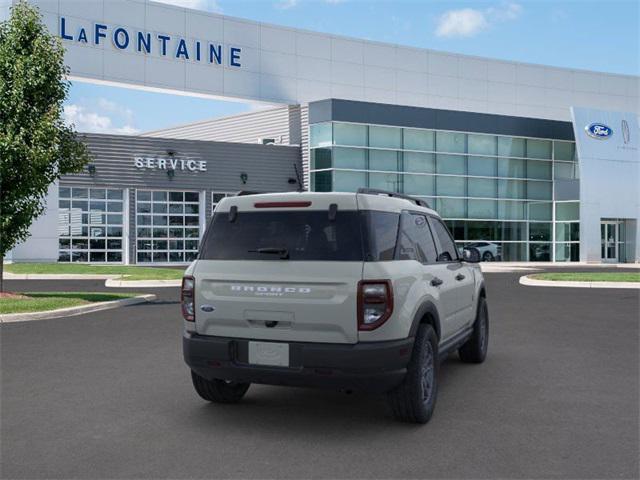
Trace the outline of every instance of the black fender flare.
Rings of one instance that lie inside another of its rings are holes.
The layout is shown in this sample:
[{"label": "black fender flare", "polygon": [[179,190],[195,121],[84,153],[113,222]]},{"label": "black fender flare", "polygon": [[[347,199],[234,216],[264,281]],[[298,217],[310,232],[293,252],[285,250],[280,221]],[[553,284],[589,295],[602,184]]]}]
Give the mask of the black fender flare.
[{"label": "black fender flare", "polygon": [[441,326],[439,314],[437,309],[433,302],[429,301],[425,301],[418,309],[413,319],[409,335],[410,337],[414,337],[417,333],[418,328],[424,318],[428,314],[432,317],[433,321],[433,326],[436,332],[438,339],[442,338],[441,337]]}]

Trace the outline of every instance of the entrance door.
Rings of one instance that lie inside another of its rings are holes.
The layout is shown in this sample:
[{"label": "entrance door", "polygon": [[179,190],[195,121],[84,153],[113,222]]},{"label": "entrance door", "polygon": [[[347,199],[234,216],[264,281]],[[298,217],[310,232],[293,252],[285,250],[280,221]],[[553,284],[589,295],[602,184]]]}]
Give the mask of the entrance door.
[{"label": "entrance door", "polygon": [[618,252],[618,244],[619,222],[611,221],[603,221],[601,224],[601,253],[602,261],[614,263],[618,262],[619,257]]}]

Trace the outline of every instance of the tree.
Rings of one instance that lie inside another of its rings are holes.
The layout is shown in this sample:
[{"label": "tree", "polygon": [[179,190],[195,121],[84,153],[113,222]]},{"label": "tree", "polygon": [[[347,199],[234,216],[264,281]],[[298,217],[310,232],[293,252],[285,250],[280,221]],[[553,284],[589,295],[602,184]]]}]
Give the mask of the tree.
[{"label": "tree", "polygon": [[5,254],[17,244],[28,237],[30,224],[45,210],[45,199],[49,186],[62,175],[81,171],[90,159],[86,146],[78,140],[73,127],[65,124],[63,118],[63,103],[67,96],[70,84],[67,78],[69,72],[64,63],[64,49],[59,38],[49,33],[42,21],[38,10],[22,0],[13,6],[10,19],[0,24],[0,293],[2,289],[2,266]]}]

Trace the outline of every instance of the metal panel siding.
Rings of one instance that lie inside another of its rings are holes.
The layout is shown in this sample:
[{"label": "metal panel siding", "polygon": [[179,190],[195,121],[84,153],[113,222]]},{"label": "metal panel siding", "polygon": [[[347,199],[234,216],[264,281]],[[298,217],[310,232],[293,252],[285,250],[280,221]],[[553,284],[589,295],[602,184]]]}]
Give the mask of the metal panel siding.
[{"label": "metal panel siding", "polygon": [[303,186],[304,190],[310,190],[310,160],[309,137],[309,105],[303,105],[300,109],[300,122],[301,144]]},{"label": "metal panel siding", "polygon": [[169,128],[145,133],[144,137],[167,138],[174,138],[245,143],[258,143],[261,138],[274,138],[277,144],[288,145],[299,145],[300,141],[299,126],[299,106],[295,105],[256,111]]},{"label": "metal panel siding", "polygon": [[[95,134],[88,134],[81,137],[90,150],[96,170],[94,177],[84,173],[63,176],[61,182],[65,184],[116,186],[135,188],[150,188],[182,190],[233,191],[247,190],[258,191],[286,191],[295,190],[295,186],[286,182],[290,178],[295,178],[294,163],[300,164],[299,147],[268,145],[214,142]],[[167,150],[175,152],[175,157],[180,159],[206,160],[207,164],[207,172],[193,172],[176,170],[173,179],[168,177],[166,170],[149,170],[136,168],[134,164],[134,156],[168,158]],[[241,172],[249,174],[247,184],[242,184],[240,177]]]}]

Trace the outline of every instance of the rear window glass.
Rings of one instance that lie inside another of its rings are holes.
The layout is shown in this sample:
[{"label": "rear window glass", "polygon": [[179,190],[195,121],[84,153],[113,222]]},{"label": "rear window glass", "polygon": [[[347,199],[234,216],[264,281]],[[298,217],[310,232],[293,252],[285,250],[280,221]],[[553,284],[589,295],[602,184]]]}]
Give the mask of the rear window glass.
[{"label": "rear window glass", "polygon": [[289,260],[308,261],[322,260],[327,261],[363,261],[362,239],[359,224],[359,213],[354,211],[338,211],[335,220],[330,221],[328,211],[263,211],[261,212],[238,212],[236,220],[230,223],[228,213],[216,213],[206,233],[199,258],[205,260],[279,260],[285,258]]}]

